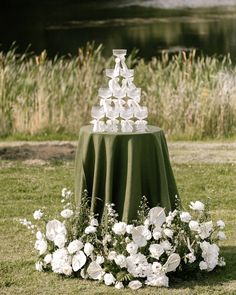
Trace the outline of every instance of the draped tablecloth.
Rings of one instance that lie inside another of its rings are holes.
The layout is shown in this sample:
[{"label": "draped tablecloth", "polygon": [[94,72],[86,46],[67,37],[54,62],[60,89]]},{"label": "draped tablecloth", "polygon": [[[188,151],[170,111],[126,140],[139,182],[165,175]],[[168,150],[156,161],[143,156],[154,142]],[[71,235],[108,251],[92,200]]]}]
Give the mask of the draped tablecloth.
[{"label": "draped tablecloth", "polygon": [[126,221],[131,221],[136,218],[138,208],[143,195],[147,198],[149,207],[153,207],[158,205],[164,207],[167,212],[175,208],[175,195],[178,195],[176,184],[170,163],[166,141],[163,130],[158,127],[148,125],[148,132],[142,133],[138,132],[134,133],[94,133],[91,126],[85,126],[80,129],[78,145],[76,153],[75,180],[75,193],[76,205],[80,205],[82,193],[86,189],[91,201],[91,210],[95,213],[99,213],[101,218],[106,203],[114,203],[120,220]]}]

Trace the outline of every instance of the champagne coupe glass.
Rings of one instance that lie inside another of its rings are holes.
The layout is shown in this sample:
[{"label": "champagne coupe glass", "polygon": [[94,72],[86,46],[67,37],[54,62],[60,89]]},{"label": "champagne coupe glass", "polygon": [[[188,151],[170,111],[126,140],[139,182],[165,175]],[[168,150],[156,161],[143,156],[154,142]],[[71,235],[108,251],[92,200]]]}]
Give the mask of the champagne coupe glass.
[{"label": "champagne coupe glass", "polygon": [[117,57],[122,59],[123,58],[124,58],[127,53],[127,50],[125,49],[113,49],[113,55]]},{"label": "champagne coupe glass", "polygon": [[99,96],[105,99],[106,99],[112,96],[112,93],[109,88],[99,88],[98,92]]},{"label": "champagne coupe glass", "polygon": [[92,117],[96,120],[100,120],[100,119],[104,118],[105,115],[104,108],[99,106],[92,106],[91,113]]},{"label": "champagne coupe glass", "polygon": [[141,88],[135,88],[127,91],[127,96],[136,100],[139,100],[141,95]]},{"label": "champagne coupe glass", "polygon": [[144,107],[140,107],[135,110],[135,116],[138,120],[142,120],[146,119],[148,115],[148,111],[146,106],[142,106]]},{"label": "champagne coupe glass", "polygon": [[122,108],[120,111],[120,117],[125,120],[129,120],[133,117],[134,113],[132,108]]},{"label": "champagne coupe glass", "polygon": [[106,76],[113,79],[114,78],[118,76],[119,76],[119,71],[117,71],[114,69],[106,69]]},{"label": "champagne coupe glass", "polygon": [[132,69],[122,69],[121,72],[121,76],[125,78],[126,79],[133,77],[134,73],[134,70]]}]

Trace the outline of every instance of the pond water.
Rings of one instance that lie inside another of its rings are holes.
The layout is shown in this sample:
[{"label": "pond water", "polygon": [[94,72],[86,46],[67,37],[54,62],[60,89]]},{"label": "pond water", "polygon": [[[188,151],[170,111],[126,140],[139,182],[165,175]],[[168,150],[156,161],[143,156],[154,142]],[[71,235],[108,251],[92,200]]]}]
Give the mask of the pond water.
[{"label": "pond water", "polygon": [[98,44],[102,43],[104,47],[104,55],[109,56],[113,48],[139,49],[139,55],[147,59],[158,54],[164,49],[174,53],[181,49],[188,50],[196,48],[198,53],[202,53],[210,55],[224,55],[229,53],[234,61],[236,60],[236,0],[194,0],[140,0],[80,1],[80,5],[73,0],[66,3],[62,1],[49,1],[39,5],[33,4],[29,1],[22,0],[20,6],[18,1],[11,0],[4,5],[0,3],[0,49],[7,50],[15,40],[18,46],[18,51],[22,52],[31,44],[30,49],[38,53],[46,49],[50,57],[58,55],[76,54],[79,47],[83,46],[89,41],[94,41]]}]

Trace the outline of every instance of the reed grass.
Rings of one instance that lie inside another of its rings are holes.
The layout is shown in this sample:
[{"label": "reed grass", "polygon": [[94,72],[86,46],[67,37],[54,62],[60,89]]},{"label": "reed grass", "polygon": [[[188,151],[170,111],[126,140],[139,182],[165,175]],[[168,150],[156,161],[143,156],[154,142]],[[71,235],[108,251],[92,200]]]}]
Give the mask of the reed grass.
[{"label": "reed grass", "polygon": [[[76,57],[57,57],[49,59],[45,50],[38,56],[31,53],[17,54],[14,48],[6,53],[0,52],[0,136],[26,134],[34,135],[41,134],[46,130],[48,134],[62,133],[77,134],[81,126],[89,123],[91,106],[99,101],[97,93],[99,88],[108,84],[103,69],[115,66],[113,58],[105,59],[102,55],[102,45],[96,47],[92,44],[88,44],[85,48],[80,48]],[[142,103],[147,105],[149,109],[149,123],[162,127],[170,138],[178,139],[226,138],[236,135],[236,68],[232,65],[229,57],[225,57],[221,60],[215,57],[196,57],[194,51],[187,54],[183,52],[177,55],[171,56],[164,52],[161,57],[154,57],[148,62],[138,58],[134,51],[128,58],[128,65],[135,68],[135,82],[137,86],[142,88]]]}]

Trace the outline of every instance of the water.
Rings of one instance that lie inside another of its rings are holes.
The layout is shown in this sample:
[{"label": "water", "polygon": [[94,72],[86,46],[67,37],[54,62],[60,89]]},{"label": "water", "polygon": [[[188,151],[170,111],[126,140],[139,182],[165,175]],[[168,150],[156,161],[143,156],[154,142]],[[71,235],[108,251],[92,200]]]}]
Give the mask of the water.
[{"label": "water", "polygon": [[62,1],[46,2],[40,5],[30,4],[22,0],[20,5],[11,0],[5,7],[0,3],[0,37],[1,49],[8,50],[13,41],[17,42],[19,52],[23,52],[31,43],[30,49],[38,53],[46,49],[50,57],[58,55],[76,54],[79,47],[83,46],[89,41],[95,40],[96,44],[104,43],[104,55],[110,56],[113,48],[126,48],[130,51],[134,48],[139,48],[139,55],[147,59],[158,54],[164,49],[174,52],[196,48],[198,52],[210,55],[224,55],[229,53],[232,59],[236,60],[236,0],[177,0],[173,1],[167,0],[119,0],[99,1],[83,1],[78,4],[72,1],[66,4]]}]

